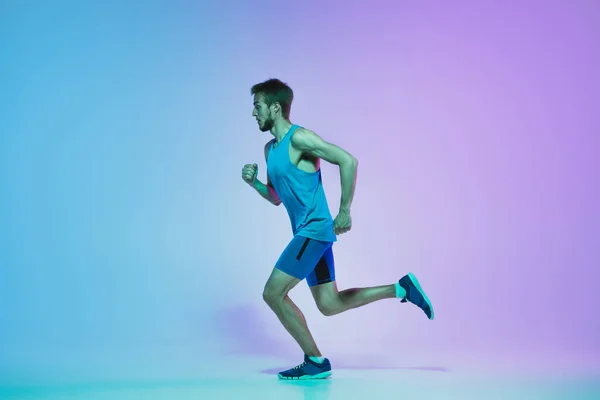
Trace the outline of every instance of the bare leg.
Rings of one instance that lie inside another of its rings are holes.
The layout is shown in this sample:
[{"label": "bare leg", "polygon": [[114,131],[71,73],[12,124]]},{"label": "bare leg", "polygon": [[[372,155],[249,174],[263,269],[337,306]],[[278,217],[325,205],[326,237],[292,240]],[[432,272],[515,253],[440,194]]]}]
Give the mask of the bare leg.
[{"label": "bare leg", "polygon": [[301,281],[296,278],[291,276],[275,268],[267,282],[263,294],[264,300],[275,313],[282,324],[303,350],[305,354],[309,356],[320,357],[321,354],[307,325],[306,320],[303,314],[287,295],[289,291]]},{"label": "bare leg", "polygon": [[396,293],[395,284],[382,286],[362,288],[353,288],[344,290],[338,293],[341,305],[340,313],[349,309],[356,308],[379,300],[396,297]]},{"label": "bare leg", "polygon": [[322,356],[307,325],[305,317],[301,311],[286,294],[284,298],[279,300],[268,303],[271,308],[275,313],[283,325],[300,346],[306,355],[311,356],[318,357]]},{"label": "bare leg", "polygon": [[394,284],[374,287],[348,289],[338,292],[336,282],[328,283],[312,287],[311,290],[318,307],[323,314],[328,316],[338,314],[347,310],[363,306],[376,301],[389,298],[396,298],[396,287]]}]

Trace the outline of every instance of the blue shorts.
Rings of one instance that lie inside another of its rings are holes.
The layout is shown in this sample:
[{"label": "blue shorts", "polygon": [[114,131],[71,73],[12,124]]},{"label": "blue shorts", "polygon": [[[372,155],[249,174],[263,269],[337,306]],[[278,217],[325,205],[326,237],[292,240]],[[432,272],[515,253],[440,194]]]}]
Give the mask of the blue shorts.
[{"label": "blue shorts", "polygon": [[332,249],[333,242],[326,242],[300,236],[295,236],[282,253],[275,266],[278,269],[301,280],[306,279],[309,287],[315,286],[321,284],[335,281],[335,276],[334,259]]}]

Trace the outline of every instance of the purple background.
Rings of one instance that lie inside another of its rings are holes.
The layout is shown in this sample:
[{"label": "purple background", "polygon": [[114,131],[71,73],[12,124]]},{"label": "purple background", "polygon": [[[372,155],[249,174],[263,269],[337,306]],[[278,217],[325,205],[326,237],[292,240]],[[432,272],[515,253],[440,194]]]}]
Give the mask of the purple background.
[{"label": "purple background", "polygon": [[[251,85],[274,76],[288,82],[296,93],[291,119],[354,154],[360,162],[351,233],[340,237],[334,248],[339,289],[392,283],[410,270],[418,275],[436,307],[436,321],[428,321],[415,309],[389,300],[329,318],[320,316],[303,282],[290,296],[303,309],[323,353],[351,366],[360,363],[418,365],[444,369],[476,361],[478,365],[598,365],[600,350],[599,278],[600,252],[599,70],[600,2],[566,1],[344,2],[228,2],[201,6],[192,2],[106,3],[101,4],[4,2],[0,9],[1,88],[0,119],[0,240],[0,364],[8,370],[111,358],[110,354],[180,349],[193,354],[268,354],[297,358],[299,351],[260,297],[263,285],[292,232],[284,209],[271,206],[245,185],[238,174],[243,164],[258,162],[260,178],[266,179],[262,145],[271,137],[258,131],[252,117]],[[340,202],[339,174],[335,166],[323,164],[324,185],[334,215]]]}]

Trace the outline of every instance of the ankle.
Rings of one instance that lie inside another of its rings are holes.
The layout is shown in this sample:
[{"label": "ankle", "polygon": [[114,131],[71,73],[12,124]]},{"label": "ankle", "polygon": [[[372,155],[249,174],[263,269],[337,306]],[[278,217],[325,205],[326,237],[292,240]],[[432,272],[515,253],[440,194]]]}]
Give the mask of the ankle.
[{"label": "ankle", "polygon": [[324,357],[321,355],[317,356],[309,356],[310,359],[314,362],[320,364],[322,364],[324,360]]},{"label": "ankle", "polygon": [[406,296],[406,290],[401,286],[399,282],[396,282],[395,284],[396,298],[405,298]]}]

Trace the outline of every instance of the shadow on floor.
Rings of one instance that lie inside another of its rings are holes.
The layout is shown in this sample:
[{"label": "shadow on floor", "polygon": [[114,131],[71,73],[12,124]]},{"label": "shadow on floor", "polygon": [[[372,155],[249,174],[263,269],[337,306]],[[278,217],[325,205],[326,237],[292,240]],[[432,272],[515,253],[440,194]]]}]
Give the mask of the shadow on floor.
[{"label": "shadow on floor", "polygon": [[[290,338],[287,344],[273,337],[271,333],[266,327],[265,314],[255,306],[245,305],[238,306],[222,309],[217,318],[216,323],[223,339],[228,341],[230,349],[227,353],[231,355],[251,355],[264,357],[269,356],[293,360],[298,359],[298,350]],[[335,362],[333,366],[335,370],[418,370],[436,372],[449,372],[448,368],[437,366],[389,366],[384,363],[371,360],[361,365],[354,363]],[[276,374],[295,365],[290,365],[279,368],[271,368],[260,372],[264,374]]]},{"label": "shadow on floor", "polygon": [[[383,366],[369,365],[369,364],[361,366],[341,363],[333,365],[333,370],[418,370],[436,372],[451,372],[448,368],[443,367],[431,366],[422,366],[420,367],[416,366],[412,367],[408,366]],[[286,366],[279,368],[270,368],[259,372],[266,374],[277,374],[294,366]]]}]

